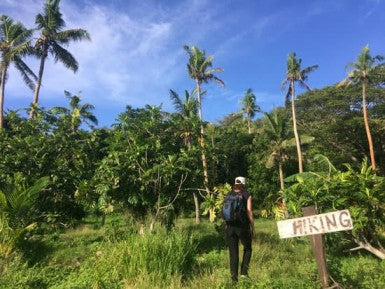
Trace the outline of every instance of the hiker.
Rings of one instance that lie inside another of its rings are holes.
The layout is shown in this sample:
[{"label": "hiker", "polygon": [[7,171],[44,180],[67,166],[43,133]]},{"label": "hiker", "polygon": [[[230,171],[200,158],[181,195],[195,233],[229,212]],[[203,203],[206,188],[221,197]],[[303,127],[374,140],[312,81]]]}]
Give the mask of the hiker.
[{"label": "hiker", "polygon": [[252,209],[252,198],[248,192],[246,192],[246,182],[244,177],[235,177],[235,183],[233,187],[233,191],[226,196],[223,209],[223,216],[226,222],[225,235],[227,245],[229,249],[230,265],[231,278],[233,282],[238,282],[239,253],[239,239],[244,247],[241,269],[241,277],[248,277],[248,271],[252,250],[252,236],[254,233],[254,223]]}]

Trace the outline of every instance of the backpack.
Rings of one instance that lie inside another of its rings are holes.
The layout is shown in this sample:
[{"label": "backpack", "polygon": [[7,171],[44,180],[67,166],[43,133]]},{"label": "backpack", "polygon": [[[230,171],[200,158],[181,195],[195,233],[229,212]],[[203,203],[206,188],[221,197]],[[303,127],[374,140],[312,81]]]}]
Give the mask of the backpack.
[{"label": "backpack", "polygon": [[247,222],[247,200],[248,196],[247,193],[242,194],[234,193],[230,193],[226,196],[222,209],[222,215],[223,219],[227,222],[238,223],[243,223]]}]

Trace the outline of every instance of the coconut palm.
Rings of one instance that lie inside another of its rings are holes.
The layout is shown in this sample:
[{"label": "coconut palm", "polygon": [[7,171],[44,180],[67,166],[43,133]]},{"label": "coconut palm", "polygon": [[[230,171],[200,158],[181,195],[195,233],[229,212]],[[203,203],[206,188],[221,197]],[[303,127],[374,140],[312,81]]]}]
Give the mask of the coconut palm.
[{"label": "coconut palm", "polygon": [[[199,123],[197,115],[198,110],[197,105],[197,100],[193,97],[193,93],[189,93],[186,89],[185,92],[185,96],[184,100],[174,91],[170,89],[170,97],[178,114],[177,115],[182,127],[182,131],[181,136],[189,151],[191,149],[192,145],[193,136],[196,135],[198,124]],[[196,223],[200,223],[200,215],[199,208],[200,210],[199,200],[196,192],[193,192],[194,203],[195,207],[195,219]]]},{"label": "coconut palm", "polygon": [[66,45],[71,41],[90,40],[90,35],[86,30],[80,29],[75,29],[63,30],[65,26],[65,22],[62,17],[59,6],[60,0],[47,0],[42,13],[37,15],[35,21],[37,28],[41,33],[35,44],[36,51],[40,58],[40,64],[37,81],[34,92],[32,108],[30,112],[30,118],[33,118],[34,108],[38,103],[39,94],[46,60],[49,54],[54,57],[55,62],[59,61],[63,63],[65,67],[75,72],[78,70],[78,63],[72,54],[61,45]]},{"label": "coconut palm", "polygon": [[[296,146],[295,138],[290,137],[291,131],[288,124],[288,120],[281,111],[276,109],[269,113],[265,113],[265,123],[266,121],[265,131],[269,138],[271,143],[271,147],[270,154],[266,163],[266,167],[271,168],[277,163],[279,168],[280,187],[283,191],[284,188],[284,180],[283,165],[284,161],[288,159],[288,156],[285,151],[288,149]],[[315,138],[311,136],[303,135],[301,139],[303,144],[311,143]]]},{"label": "coconut palm", "polygon": [[298,156],[299,172],[303,172],[303,168],[301,147],[300,140],[297,129],[297,123],[295,109],[295,82],[297,82],[308,90],[311,90],[309,86],[306,83],[308,73],[314,71],[319,66],[317,65],[310,66],[303,69],[301,67],[302,59],[297,59],[295,52],[289,54],[287,61],[287,66],[286,77],[282,83],[281,88],[284,88],[286,84],[289,84],[285,97],[286,104],[288,104],[289,95],[291,98],[291,105],[293,125],[293,132],[294,132]]},{"label": "coconut palm", "polygon": [[251,88],[249,88],[246,92],[245,96],[244,97],[241,101],[243,105],[242,109],[242,112],[246,114],[248,127],[248,132],[251,133],[251,120],[255,115],[256,112],[260,112],[261,111],[259,106],[254,102],[256,102],[256,98],[254,94],[253,93]]},{"label": "coconut palm", "polygon": [[289,129],[288,120],[276,109],[269,113],[264,113],[266,123],[265,130],[271,143],[271,152],[266,163],[266,167],[270,168],[274,167],[276,163],[278,163],[280,182],[280,187],[282,191],[284,188],[284,182],[283,163],[288,157],[285,153],[285,149],[292,146],[294,144],[295,146],[295,141],[291,136],[290,138],[291,132]]},{"label": "coconut palm", "polygon": [[170,90],[170,97],[178,114],[177,115],[181,123],[182,127],[182,131],[181,136],[183,139],[185,145],[191,150],[192,141],[194,133],[198,118],[197,117],[197,100],[193,96],[193,94],[185,90],[185,97],[183,101],[177,92]]},{"label": "coconut palm", "polygon": [[195,80],[197,97],[198,113],[199,120],[201,121],[200,130],[199,142],[202,150],[201,154],[203,170],[204,178],[204,182],[205,188],[207,195],[210,195],[208,175],[206,155],[205,154],[204,127],[202,116],[202,107],[201,100],[202,92],[201,87],[203,83],[207,83],[213,80],[219,84],[219,85],[224,86],[224,82],[215,75],[213,74],[216,72],[223,72],[223,68],[212,68],[213,56],[206,56],[204,51],[195,46],[190,47],[186,45],[184,47],[189,56],[189,61],[187,65],[188,72],[190,77]]},{"label": "coconut palm", "polygon": [[51,109],[51,112],[55,114],[61,114],[65,116],[70,116],[71,124],[71,128],[73,132],[77,131],[82,122],[86,123],[89,127],[93,128],[93,124],[97,125],[98,121],[96,117],[92,114],[91,110],[95,108],[93,105],[87,103],[80,106],[81,99],[80,92],[76,95],[72,95],[69,91],[64,91],[65,95],[69,100],[69,108],[59,107],[55,107]]},{"label": "coconut palm", "polygon": [[34,85],[33,80],[36,80],[36,76],[21,58],[30,52],[31,52],[30,42],[30,38],[32,34],[32,31],[25,28],[20,22],[14,23],[14,21],[3,14],[0,19],[0,50],[1,56],[0,71],[1,75],[0,84],[0,128],[3,128],[3,110],[5,89],[5,85],[7,78],[7,73],[8,69],[12,63],[21,74],[25,83],[33,90]]},{"label": "coconut palm", "polygon": [[[284,183],[284,177],[283,164],[289,157],[286,153],[287,150],[296,146],[295,138],[291,138],[291,128],[289,128],[289,120],[285,116],[282,111],[276,109],[269,113],[265,113],[265,125],[264,129],[269,139],[271,144],[269,153],[270,153],[266,163],[266,168],[271,168],[278,164],[279,175],[280,183],[280,188],[282,192],[285,188]],[[304,135],[301,136],[302,143],[309,143],[313,141],[315,137]],[[285,217],[289,216],[286,209],[286,201],[283,197],[282,201],[284,212]]]},{"label": "coconut palm", "polygon": [[[373,170],[376,170],[376,164],[372,138],[370,130],[369,122],[367,112],[366,97],[366,93],[367,85],[371,84],[373,79],[374,82],[377,76],[375,72],[378,67],[383,66],[382,62],[384,59],[384,57],[379,55],[372,57],[370,54],[370,50],[367,44],[362,50],[360,55],[357,57],[357,61],[348,64],[347,67],[352,69],[348,74],[347,78],[340,82],[339,85],[360,84],[362,85],[362,108],[365,128],[368,141],[371,163]],[[380,66],[376,66],[376,62],[380,63]]]}]

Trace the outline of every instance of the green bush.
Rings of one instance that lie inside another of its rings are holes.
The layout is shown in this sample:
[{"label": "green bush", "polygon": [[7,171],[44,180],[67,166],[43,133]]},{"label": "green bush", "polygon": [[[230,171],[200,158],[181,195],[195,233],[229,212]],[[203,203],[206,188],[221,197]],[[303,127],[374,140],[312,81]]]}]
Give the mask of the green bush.
[{"label": "green bush", "polygon": [[335,277],[338,282],[341,283],[344,288],[349,289],[357,288],[364,289],[380,289],[385,288],[385,262],[375,258],[371,256],[359,256],[357,257],[341,257],[337,260],[333,260],[332,264],[330,266],[330,270]]}]

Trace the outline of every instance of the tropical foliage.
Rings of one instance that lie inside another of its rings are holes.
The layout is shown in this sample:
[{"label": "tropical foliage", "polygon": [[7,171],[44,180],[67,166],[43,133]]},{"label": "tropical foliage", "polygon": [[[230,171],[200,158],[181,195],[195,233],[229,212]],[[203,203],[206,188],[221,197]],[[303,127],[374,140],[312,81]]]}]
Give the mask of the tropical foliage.
[{"label": "tropical foliage", "polygon": [[[315,265],[310,262],[303,239],[287,243],[279,241],[273,229],[265,233],[265,224],[275,229],[272,219],[300,216],[304,206],[314,205],[320,213],[343,209],[350,210],[354,225],[353,231],[328,235],[326,244],[333,270],[352,288],[373,288],[374,280],[357,280],[360,261],[380,270],[384,266],[367,256],[359,257],[355,249],[365,249],[384,259],[385,205],[385,137],[385,76],[382,56],[371,56],[368,46],[364,47],[345,80],[339,84],[311,91],[307,83],[308,74],[316,69],[318,65],[302,68],[302,60],[293,53],[289,54],[283,87],[287,86],[286,105],[265,112],[263,117],[256,117],[260,109],[252,89],[248,89],[241,100],[242,109],[226,115],[215,123],[204,121],[202,115],[203,86],[212,81],[225,86],[217,74],[223,72],[223,68],[213,68],[213,58],[195,46],[186,46],[188,75],[195,83],[181,96],[173,89],[168,93],[175,110],[167,111],[160,106],[148,104],[142,107],[126,106],[111,126],[99,128],[93,104],[84,102],[80,92],[74,95],[62,87],[69,105],[46,108],[37,105],[46,60],[50,56],[75,72],[79,65],[73,55],[63,47],[73,41],[90,40],[90,35],[83,29],[64,30],[66,26],[60,10],[60,0],[47,0],[42,12],[36,16],[36,39],[31,30],[5,16],[0,17],[1,88],[0,153],[0,286],[11,284],[16,288],[48,288],[52,283],[61,288],[122,288],[149,288],[162,278],[162,288],[180,288],[194,279],[193,274],[208,279],[194,288],[220,288],[212,280],[212,271],[221,276],[216,264],[225,267],[224,243],[217,230],[224,229],[219,217],[224,197],[230,191],[235,176],[247,177],[247,188],[253,197],[254,213],[261,218],[258,256],[253,265],[262,265],[264,271],[255,288],[284,288],[286,278],[276,278],[282,271],[267,272],[273,267],[283,266],[294,288],[309,288],[308,284],[316,284]],[[28,86],[35,90],[33,107],[3,112],[6,82],[11,64],[15,66]],[[28,56],[38,56],[40,60],[37,77],[27,64]],[[74,246],[81,256],[70,259],[60,249]],[[89,236],[78,227],[91,219],[92,225]],[[307,270],[298,272],[291,267],[298,260]],[[301,248],[294,261],[292,243]],[[305,88],[304,93],[296,93],[296,83]],[[373,279],[385,285],[383,274]],[[197,224],[184,224],[194,217]],[[54,259],[49,252],[62,252]],[[201,236],[208,226],[211,234]],[[124,222],[124,229],[118,226],[117,222]],[[117,261],[116,270],[110,263]],[[206,215],[213,224],[204,221]]]}]

